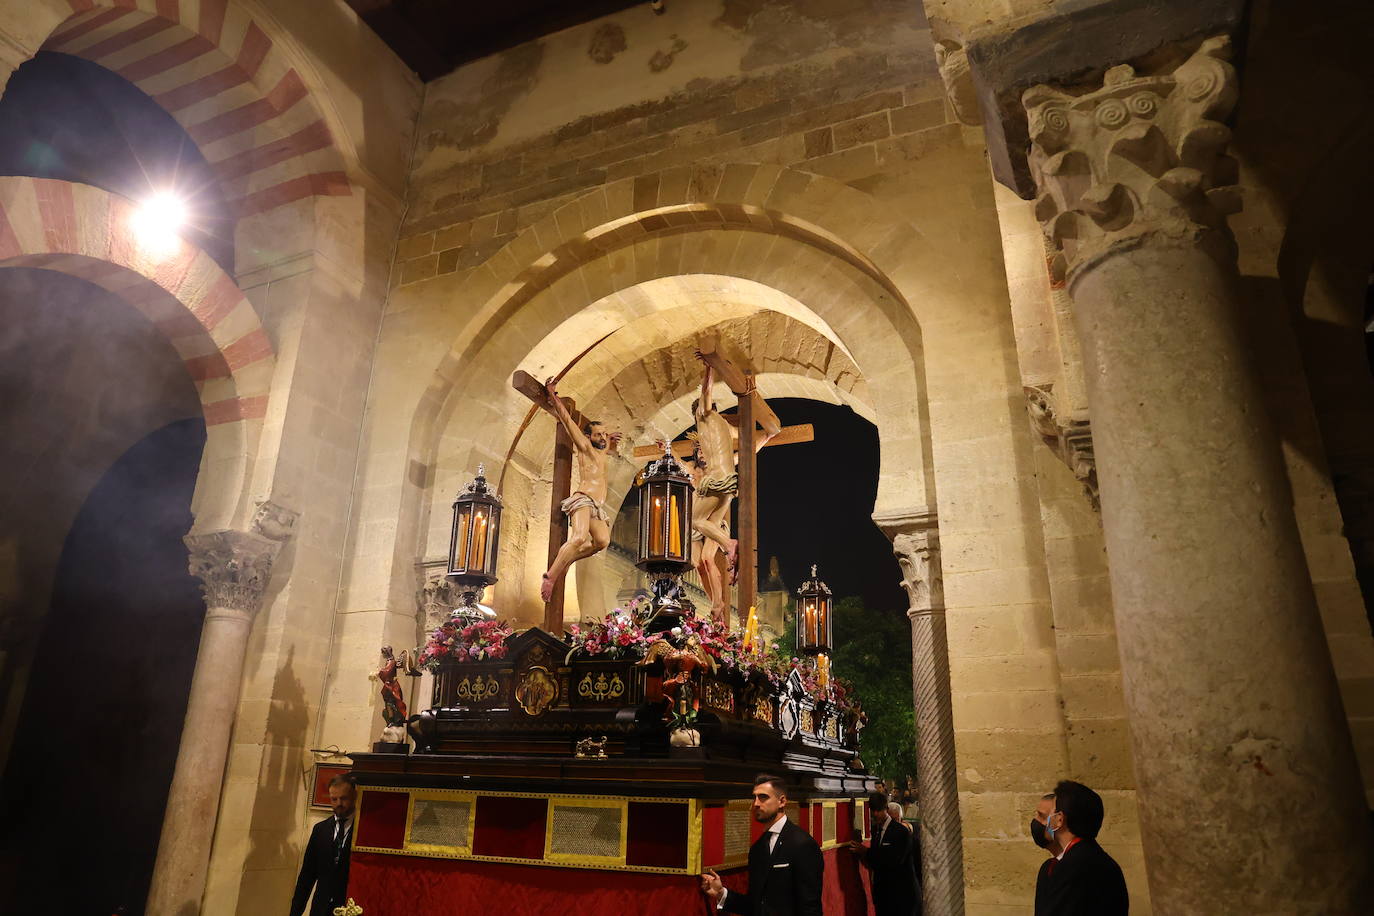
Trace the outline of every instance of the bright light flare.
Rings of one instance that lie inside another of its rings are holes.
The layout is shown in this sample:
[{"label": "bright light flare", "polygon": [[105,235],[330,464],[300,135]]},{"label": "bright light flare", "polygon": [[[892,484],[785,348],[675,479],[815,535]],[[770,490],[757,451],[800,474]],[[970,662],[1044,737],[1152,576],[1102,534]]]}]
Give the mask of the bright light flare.
[{"label": "bright light flare", "polygon": [[136,209],[131,218],[131,227],[140,246],[156,255],[165,256],[176,250],[181,241],[179,232],[187,220],[187,206],[181,198],[169,192],[161,192],[146,199]]}]

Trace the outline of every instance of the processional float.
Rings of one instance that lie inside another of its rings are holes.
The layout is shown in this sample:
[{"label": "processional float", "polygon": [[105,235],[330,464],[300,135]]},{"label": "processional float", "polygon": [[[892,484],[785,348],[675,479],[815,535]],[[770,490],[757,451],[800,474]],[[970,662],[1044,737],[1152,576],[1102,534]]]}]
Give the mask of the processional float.
[{"label": "processional float", "polygon": [[[754,453],[769,441],[803,441],[811,430],[782,429],[754,388],[753,376],[713,352],[698,353],[708,367],[702,400],[709,398],[712,371],[740,397],[738,468],[725,469],[717,440],[714,468],[692,441],[647,446],[634,454],[651,457],[635,480],[640,510],[636,564],[650,578],[648,592],[601,618],[563,627],[561,593],[568,558],[605,544],[610,520],[598,503],[605,498],[604,457],[618,442],[556,393],[556,378],[543,385],[518,372],[512,384],[559,420],[552,505],[560,511],[551,527],[545,625],[516,632],[477,600],[496,579],[503,504],[482,470],[454,502],[447,575],[459,586],[462,602],[416,653],[416,664],[434,672],[432,706],[404,723],[414,744],[387,739],[352,757],[360,789],[348,894],[371,916],[472,907],[471,912],[495,911],[502,896],[518,886],[527,906],[543,903],[548,912],[571,912],[568,895],[577,893],[577,908],[603,912],[698,912],[702,905],[696,875],[714,868],[730,886],[743,887],[748,847],[760,832],[748,804],[756,773],[780,774],[790,784],[788,815],[815,836],[826,860],[826,912],[863,912],[864,877],[845,844],[868,829],[864,798],[873,785],[857,754],[865,716],[857,698],[830,674],[832,596],[815,572],[797,593],[796,654],[763,641],[752,606],[757,576]],[[713,594],[714,615],[697,610],[685,595],[680,577],[709,551],[697,530],[710,521],[693,509],[700,480],[720,481],[738,474],[741,524],[737,546],[741,620],[733,627]],[[397,739],[395,658],[390,663],[386,738]],[[577,458],[580,490],[571,490],[571,459]],[[699,428],[713,405],[696,410]]]}]

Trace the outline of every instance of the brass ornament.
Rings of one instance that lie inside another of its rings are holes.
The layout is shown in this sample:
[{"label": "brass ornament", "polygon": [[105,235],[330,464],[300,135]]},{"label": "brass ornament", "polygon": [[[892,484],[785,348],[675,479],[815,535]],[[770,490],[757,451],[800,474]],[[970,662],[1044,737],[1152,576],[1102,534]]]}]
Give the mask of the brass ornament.
[{"label": "brass ornament", "polygon": [[586,673],[578,683],[577,690],[579,697],[597,702],[603,702],[622,697],[625,692],[625,684],[618,674],[613,674],[608,679],[605,671]]}]

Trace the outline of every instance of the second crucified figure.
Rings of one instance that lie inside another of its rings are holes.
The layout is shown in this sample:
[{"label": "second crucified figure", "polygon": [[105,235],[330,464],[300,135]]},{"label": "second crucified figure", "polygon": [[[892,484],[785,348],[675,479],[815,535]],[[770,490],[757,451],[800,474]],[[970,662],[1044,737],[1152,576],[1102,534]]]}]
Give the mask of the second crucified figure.
[{"label": "second crucified figure", "polygon": [[[733,430],[728,420],[720,414],[711,395],[718,371],[718,354],[697,350],[695,354],[705,367],[700,396],[693,404],[698,449],[695,456],[693,519],[693,560],[705,590],[712,601],[712,616],[722,620],[726,616],[729,602],[729,587],[735,582],[738,571],[738,541],[730,536],[727,522],[732,501],[738,492],[738,478]],[[781,424],[764,400],[751,390],[745,396],[754,397],[756,419],[763,429],[753,431],[752,449],[757,452],[780,432]],[[715,557],[722,550],[727,558],[729,581],[724,580]]]},{"label": "second crucified figure", "polygon": [[547,407],[568,433],[576,457],[579,476],[578,488],[560,505],[569,522],[568,538],[559,550],[551,566],[543,575],[540,593],[542,601],[549,602],[556,586],[573,563],[605,549],[610,543],[610,519],[604,505],[607,494],[607,455],[619,456],[620,432],[609,433],[601,422],[588,421],[583,427],[579,427],[560,398],[551,379],[545,385],[548,398]]}]

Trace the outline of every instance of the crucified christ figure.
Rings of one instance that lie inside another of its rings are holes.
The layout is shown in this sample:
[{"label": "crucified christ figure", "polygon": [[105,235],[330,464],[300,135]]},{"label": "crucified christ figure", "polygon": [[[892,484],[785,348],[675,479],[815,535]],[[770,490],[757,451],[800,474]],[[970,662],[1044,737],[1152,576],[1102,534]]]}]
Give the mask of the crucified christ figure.
[{"label": "crucified christ figure", "polygon": [[[693,560],[705,590],[712,600],[712,616],[724,618],[728,606],[729,585],[734,584],[738,573],[738,541],[730,536],[727,523],[731,503],[738,491],[738,478],[733,430],[728,420],[720,414],[710,395],[719,369],[715,362],[721,358],[714,352],[707,354],[697,349],[695,355],[706,366],[699,398],[693,404],[698,449],[693,458],[696,470],[693,476],[696,489],[693,507]],[[750,391],[746,396],[754,398],[756,418],[763,429],[753,431],[753,449],[756,453],[781,431],[781,424],[764,400]],[[715,561],[717,553],[722,551],[727,558],[729,582],[725,582]]]},{"label": "crucified christ figure", "polygon": [[580,429],[557,394],[554,380],[550,379],[544,386],[548,396],[548,407],[569,435],[577,461],[579,475],[578,488],[560,505],[569,522],[568,538],[559,550],[550,568],[544,573],[540,592],[542,601],[549,601],[556,586],[573,563],[605,549],[610,543],[610,519],[604,507],[607,491],[607,455],[619,455],[618,448],[621,437],[619,432],[609,433],[601,422],[589,421]]}]

